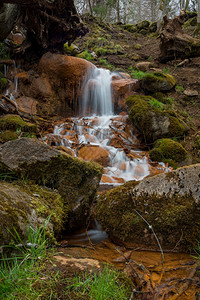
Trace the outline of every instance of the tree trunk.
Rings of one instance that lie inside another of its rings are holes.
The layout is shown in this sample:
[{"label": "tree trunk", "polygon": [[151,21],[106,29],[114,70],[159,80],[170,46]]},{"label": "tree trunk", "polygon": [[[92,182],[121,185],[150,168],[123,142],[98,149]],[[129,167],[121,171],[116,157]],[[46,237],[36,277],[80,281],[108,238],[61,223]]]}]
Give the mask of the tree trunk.
[{"label": "tree trunk", "polygon": [[62,49],[64,43],[68,41],[69,44],[74,41],[76,37],[84,35],[88,30],[86,26],[82,22],[76,11],[73,0],[54,0],[50,1],[46,0],[0,0],[4,3],[18,4],[20,11],[20,22],[21,26],[27,30],[27,37],[33,48],[38,52],[43,52],[49,50],[58,50]]},{"label": "tree trunk", "polygon": [[194,38],[189,35],[184,33],[182,29],[182,26],[184,22],[184,13],[179,16],[174,18],[175,19],[169,20],[166,16],[162,19],[164,20],[164,25],[162,31],[160,35],[161,42],[160,43],[160,61],[164,62],[178,58],[186,58],[200,56],[200,39],[198,39]]}]

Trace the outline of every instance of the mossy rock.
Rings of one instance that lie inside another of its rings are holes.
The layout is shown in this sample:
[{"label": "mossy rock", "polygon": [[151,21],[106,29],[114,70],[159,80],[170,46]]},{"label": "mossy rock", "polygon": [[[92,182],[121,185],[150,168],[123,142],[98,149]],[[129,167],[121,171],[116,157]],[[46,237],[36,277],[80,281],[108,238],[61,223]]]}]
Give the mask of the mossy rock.
[{"label": "mossy rock", "polygon": [[178,142],[174,141],[170,139],[161,139],[156,141],[154,146],[152,150],[150,150],[149,155],[150,153],[150,157],[153,161],[157,161],[162,162],[167,160],[170,159],[176,162],[180,162],[186,159],[187,153],[187,152],[182,145]]},{"label": "mossy rock", "polygon": [[6,88],[8,84],[8,83],[7,79],[3,77],[2,79],[0,76],[0,92],[1,92],[6,89]]},{"label": "mossy rock", "polygon": [[145,91],[154,93],[155,92],[165,92],[169,91],[174,88],[176,84],[176,80],[173,76],[169,74],[165,74],[161,72],[155,72],[153,73],[144,75],[141,81],[141,85],[142,87]]},{"label": "mossy rock", "polygon": [[124,29],[130,32],[135,33],[137,31],[137,27],[132,24],[125,24],[127,25],[123,25],[123,29]]},{"label": "mossy rock", "polygon": [[0,139],[3,143],[8,141],[17,139],[19,135],[18,134],[16,131],[7,130],[0,133]]},{"label": "mossy rock", "polygon": [[129,96],[126,100],[126,102],[129,112],[129,117],[132,123],[138,130],[141,136],[142,140],[146,143],[151,143],[160,138],[167,137],[182,137],[186,133],[188,129],[185,124],[176,117],[166,110],[164,108],[164,104],[160,102],[154,98],[150,96],[138,95]]},{"label": "mossy rock", "polygon": [[149,27],[150,23],[148,20],[143,20],[143,21],[136,24],[136,26],[139,31],[143,29],[147,29]]},{"label": "mossy rock", "polygon": [[22,240],[26,242],[27,232],[27,228],[29,225],[35,228],[39,228],[39,226],[44,225],[44,221],[51,216],[50,221],[46,228],[46,236],[49,240],[49,242],[55,241],[54,234],[58,235],[61,231],[63,227],[64,214],[67,214],[67,211],[63,209],[63,200],[59,194],[46,188],[31,184],[31,185],[20,182],[12,183],[0,182],[0,231],[0,245],[21,243],[19,240],[14,240],[13,236],[16,236],[14,229],[16,230]]},{"label": "mossy rock", "polygon": [[69,228],[82,226],[86,220],[90,211],[91,206],[95,198],[98,185],[101,178],[103,168],[97,164],[84,161],[69,155],[63,155],[58,151],[56,151],[47,145],[36,139],[21,138],[16,140],[5,143],[0,147],[0,173],[5,174],[11,172],[15,177],[29,179],[37,184],[58,190],[59,193],[64,200],[65,207],[69,208],[69,217],[66,221]]},{"label": "mossy rock", "polygon": [[[199,178],[200,174],[200,164],[192,166],[181,168],[169,173],[161,174],[143,179],[141,182],[132,181],[127,183],[122,186],[113,189],[108,192],[103,194],[99,197],[96,209],[96,213],[97,219],[101,225],[102,229],[106,231],[112,240],[119,240],[141,244],[159,249],[151,228],[146,223],[144,219],[152,226],[160,243],[163,248],[172,249],[176,246],[182,250],[193,250],[200,236],[200,196],[199,192],[200,186]],[[176,244],[179,240],[179,245]]]},{"label": "mossy rock", "polygon": [[143,35],[147,35],[148,34],[148,30],[146,29],[142,29],[138,32]]},{"label": "mossy rock", "polygon": [[78,54],[79,53],[79,49],[78,48],[76,45],[72,44],[69,46],[68,43],[65,43],[64,46],[64,53],[70,55],[74,56]]},{"label": "mossy rock", "polygon": [[157,31],[157,22],[154,22],[150,24],[149,27],[149,32],[151,32],[152,33]]},{"label": "mossy rock", "polygon": [[1,117],[0,118],[0,130],[19,130],[24,132],[35,133],[37,132],[37,128],[36,125],[28,122],[26,122],[18,115],[11,115],[7,114]]}]

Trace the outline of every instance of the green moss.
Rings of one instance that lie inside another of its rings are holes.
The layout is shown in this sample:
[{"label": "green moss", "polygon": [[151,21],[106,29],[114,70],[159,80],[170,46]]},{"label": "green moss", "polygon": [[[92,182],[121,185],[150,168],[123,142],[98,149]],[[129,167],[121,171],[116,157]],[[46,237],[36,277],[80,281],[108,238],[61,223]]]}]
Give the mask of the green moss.
[{"label": "green moss", "polygon": [[137,31],[137,27],[132,24],[125,24],[127,25],[122,25],[122,28],[132,33],[135,33]]},{"label": "green moss", "polygon": [[140,50],[142,47],[142,45],[140,44],[135,44],[134,47],[136,50]]},{"label": "green moss", "polygon": [[16,115],[10,115],[9,114],[2,116],[0,119],[0,130],[20,130],[26,132],[32,133],[36,133],[37,129],[36,125],[34,124],[23,121],[23,120],[20,116]]},{"label": "green moss", "polygon": [[142,243],[150,245],[155,245],[156,243],[151,231],[141,217],[136,212],[136,210],[152,225],[157,236],[160,239],[162,246],[170,247],[174,247],[181,236],[182,238],[180,243],[183,248],[193,247],[200,234],[200,221],[197,210],[198,205],[191,196],[182,196],[175,195],[171,196],[165,195],[162,196],[154,194],[145,193],[144,195],[136,196],[132,196],[132,193],[137,186],[137,182],[130,182],[129,185],[125,184],[124,186],[115,188],[107,193],[102,194],[99,199],[96,209],[97,218],[103,228],[113,240],[114,239],[137,243]]},{"label": "green moss", "polygon": [[187,152],[181,144],[170,139],[160,139],[155,142],[154,147],[151,151],[150,149],[150,158],[155,161],[163,161],[167,159],[170,159],[176,162],[180,162],[186,159],[187,153]]},{"label": "green moss", "polygon": [[77,55],[79,51],[78,52],[78,47],[73,44],[72,43],[69,47],[68,43],[65,43],[64,46],[64,53],[70,55]]},{"label": "green moss", "polygon": [[154,22],[150,24],[149,26],[149,30],[152,34],[152,32],[156,32],[157,30],[157,22]]},{"label": "green moss", "polygon": [[18,138],[18,136],[17,132],[16,132],[9,130],[5,130],[7,131],[2,131],[4,132],[0,133],[0,140],[2,140],[2,142],[6,142],[12,140],[14,140]]},{"label": "green moss", "polygon": [[175,137],[179,138],[183,137],[184,133],[186,133],[187,129],[187,127],[184,123],[184,122],[179,120],[177,117],[173,116],[169,116],[170,123],[169,128],[169,132],[168,136],[171,137]]},{"label": "green moss", "polygon": [[6,90],[6,88],[8,84],[8,82],[6,78],[0,78],[0,92],[2,92],[5,88]]},{"label": "green moss", "polygon": [[143,20],[143,21],[136,24],[136,26],[138,30],[147,29],[149,27],[150,23],[148,20]]},{"label": "green moss", "polygon": [[142,86],[146,91],[151,92],[163,92],[171,90],[176,84],[176,80],[175,79],[172,75],[168,74],[164,74],[160,72],[155,72],[151,74],[146,74],[142,79]]},{"label": "green moss", "polygon": [[19,181],[11,184],[10,183],[0,182],[0,206],[1,210],[0,214],[1,218],[0,229],[0,241],[1,245],[5,244],[12,243],[13,238],[12,233],[16,236],[14,229],[18,232],[19,236],[24,240],[26,232],[25,228],[30,222],[32,227],[39,226],[42,224],[45,219],[51,215],[51,221],[50,219],[51,226],[47,226],[47,237],[54,241],[54,233],[59,234],[63,228],[63,224],[64,214],[67,215],[67,209],[63,207],[63,200],[59,194],[44,187],[40,187],[36,185],[31,184],[25,184]]}]

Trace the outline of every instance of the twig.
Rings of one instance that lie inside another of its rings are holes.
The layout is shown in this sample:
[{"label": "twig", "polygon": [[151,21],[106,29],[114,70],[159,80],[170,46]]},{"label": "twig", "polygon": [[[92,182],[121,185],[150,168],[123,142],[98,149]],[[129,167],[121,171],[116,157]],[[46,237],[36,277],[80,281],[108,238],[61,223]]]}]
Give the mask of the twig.
[{"label": "twig", "polygon": [[164,254],[158,238],[156,234],[155,233],[154,229],[153,229],[152,225],[150,225],[148,221],[136,210],[134,208],[134,210],[137,214],[139,216],[142,218],[144,222],[148,225],[149,229],[151,229],[155,238],[160,249],[161,255],[161,259],[162,267],[165,267],[163,266],[164,264]]}]

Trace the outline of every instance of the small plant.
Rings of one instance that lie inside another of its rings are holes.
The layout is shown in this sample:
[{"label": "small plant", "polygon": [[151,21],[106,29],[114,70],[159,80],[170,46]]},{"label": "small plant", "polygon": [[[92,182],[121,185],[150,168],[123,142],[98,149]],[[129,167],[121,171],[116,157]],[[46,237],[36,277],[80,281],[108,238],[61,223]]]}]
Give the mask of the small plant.
[{"label": "small plant", "polygon": [[151,106],[156,108],[160,110],[161,112],[164,108],[164,104],[161,102],[155,99],[150,99],[149,103],[150,103]]},{"label": "small plant", "polygon": [[80,276],[73,278],[71,282],[67,287],[67,294],[72,291],[78,299],[88,295],[90,299],[101,300],[113,299],[117,299],[121,300],[129,299],[131,292],[130,286],[125,284],[121,279],[118,271],[113,270],[106,266],[102,271],[96,272],[92,274],[85,273],[84,276]]},{"label": "small plant", "polygon": [[131,71],[131,76],[136,79],[140,79],[144,77],[143,76],[147,73],[145,73],[139,70],[134,69],[132,66],[128,69]]},{"label": "small plant", "polygon": [[46,258],[46,254],[47,240],[45,235],[46,227],[48,224],[51,216],[50,215],[40,227],[35,229],[30,226],[27,230],[27,239],[26,243],[23,242],[18,232],[13,228],[13,232],[9,231],[11,234],[15,242],[15,246],[4,246],[4,248],[11,248],[19,253],[9,258],[4,256],[0,261],[0,299],[39,299],[40,292],[32,288],[33,283],[37,281],[39,276],[37,270],[39,266],[39,261]]},{"label": "small plant", "polygon": [[89,61],[93,60],[92,59],[92,57],[91,53],[86,50],[85,51],[79,54],[78,57],[85,59]]},{"label": "small plant", "polygon": [[175,87],[176,92],[181,93],[183,93],[184,89],[185,88],[181,85],[176,85],[176,89]]},{"label": "small plant", "polygon": [[166,68],[168,67],[164,68],[163,67],[162,72],[165,74],[170,74],[170,70],[171,72],[170,68]]}]

